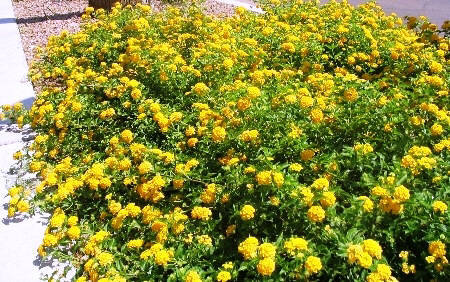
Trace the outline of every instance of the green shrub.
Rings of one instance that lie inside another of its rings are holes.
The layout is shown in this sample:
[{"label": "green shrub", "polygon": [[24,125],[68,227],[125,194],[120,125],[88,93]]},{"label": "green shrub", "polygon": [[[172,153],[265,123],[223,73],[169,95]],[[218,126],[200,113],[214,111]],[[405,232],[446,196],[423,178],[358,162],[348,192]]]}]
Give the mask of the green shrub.
[{"label": "green shrub", "polygon": [[410,30],[396,16],[387,16],[373,2],[355,8],[345,3],[332,2],[321,6],[311,2],[291,1],[266,5],[264,14],[252,14],[239,7],[233,17],[221,19],[206,15],[195,6],[183,11],[172,7],[161,13],[153,13],[144,5],[135,9],[115,7],[110,14],[88,9],[81,32],[52,37],[31,71],[33,82],[44,88],[29,111],[4,107],[7,116],[13,116],[20,124],[30,123],[39,135],[26,153],[31,171],[37,172],[42,181],[31,200],[26,189],[17,186],[11,189],[10,215],[39,207],[53,214],[39,251],[41,255],[69,260],[76,267],[79,280],[120,281],[125,279],[134,281],[265,280],[377,281],[450,279],[450,268],[445,254],[450,241],[448,229],[450,217],[447,207],[450,196],[449,171],[449,41],[435,32],[436,28],[422,19],[409,21]]}]

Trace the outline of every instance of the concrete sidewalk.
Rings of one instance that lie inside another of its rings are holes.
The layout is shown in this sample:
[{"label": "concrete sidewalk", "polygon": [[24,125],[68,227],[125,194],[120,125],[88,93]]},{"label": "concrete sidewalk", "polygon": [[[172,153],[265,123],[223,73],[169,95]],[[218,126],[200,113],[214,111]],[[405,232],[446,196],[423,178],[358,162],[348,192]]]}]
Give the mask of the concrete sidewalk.
[{"label": "concrete sidewalk", "polygon": [[1,0],[0,3],[0,85],[0,105],[7,104],[12,104],[17,102],[21,102],[30,107],[35,95],[31,84],[27,78],[28,67],[23,50],[20,36],[12,5],[11,0]]},{"label": "concrete sidewalk", "polygon": [[[32,217],[22,216],[7,218],[7,211],[9,199],[8,189],[16,184],[17,176],[23,174],[10,170],[14,163],[12,156],[15,152],[22,149],[26,142],[32,139],[30,129],[18,129],[16,125],[10,125],[6,122],[0,122],[0,129],[0,262],[1,268],[0,281],[17,282],[30,282],[39,281],[43,278],[50,278],[55,270],[60,272],[63,267],[54,262],[44,262],[38,256],[37,249],[42,240],[48,219],[47,215],[39,213]],[[27,79],[28,68],[22,46],[21,40],[12,5],[11,0],[0,0],[0,105],[21,102],[30,107],[35,95],[31,84]],[[33,175],[28,174],[21,177],[18,181],[23,182],[27,178],[34,179]]]},{"label": "concrete sidewalk", "polygon": [[[54,273],[61,274],[67,264],[60,263],[56,261],[42,260],[38,255],[37,248],[41,244],[47,225],[49,215],[38,212],[33,216],[23,215],[18,215],[12,218],[7,217],[8,202],[10,198],[8,195],[8,189],[16,185],[22,185],[26,188],[37,184],[35,175],[28,173],[15,162],[12,156],[15,152],[23,149],[24,145],[32,139],[28,137],[32,129],[28,127],[21,129],[14,125],[4,123],[0,125],[0,139],[7,138],[12,141],[8,144],[0,145],[0,258],[0,263],[1,267],[0,278],[0,282],[37,282],[43,279],[47,280],[52,277]],[[74,274],[72,269],[66,279],[60,281],[69,281]]]}]

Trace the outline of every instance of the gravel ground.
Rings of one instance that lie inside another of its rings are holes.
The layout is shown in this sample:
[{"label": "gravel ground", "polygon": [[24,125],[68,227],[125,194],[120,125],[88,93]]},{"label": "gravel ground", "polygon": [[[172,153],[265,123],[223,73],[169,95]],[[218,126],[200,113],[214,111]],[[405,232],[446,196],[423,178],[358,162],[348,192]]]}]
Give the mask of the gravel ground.
[{"label": "gravel ground", "polygon": [[[14,11],[16,15],[24,50],[28,64],[30,64],[33,58],[33,49],[37,46],[45,45],[49,36],[58,34],[63,30],[67,30],[71,32],[75,32],[79,30],[81,21],[80,17],[85,8],[88,4],[88,0],[13,0]],[[234,6],[221,3],[211,0],[207,0],[204,5],[207,13],[222,16],[227,16],[232,14],[234,10]],[[150,1],[155,10],[161,10],[165,5],[159,1]]]},{"label": "gravel ground", "polygon": [[24,51],[29,65],[33,57],[33,47],[45,45],[49,36],[58,34],[65,29],[74,32],[79,30],[81,19],[80,17],[88,2],[87,0],[13,0],[14,11],[16,16],[22,40]]}]

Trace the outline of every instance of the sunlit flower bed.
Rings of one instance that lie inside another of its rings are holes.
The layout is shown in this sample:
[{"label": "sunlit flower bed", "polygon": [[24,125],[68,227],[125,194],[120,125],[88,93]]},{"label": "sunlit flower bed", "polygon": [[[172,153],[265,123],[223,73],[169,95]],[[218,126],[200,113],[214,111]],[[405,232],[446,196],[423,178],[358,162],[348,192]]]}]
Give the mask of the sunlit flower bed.
[{"label": "sunlit flower bed", "polygon": [[87,8],[81,33],[52,36],[31,70],[32,81],[42,89],[30,110],[26,111],[19,106],[3,106],[4,113],[21,125],[30,124],[38,134],[33,144],[14,156],[43,180],[36,188],[16,186],[10,189],[9,215],[33,211],[37,207],[52,214],[39,251],[40,255],[70,261],[77,270],[77,281],[226,281],[297,280],[344,281],[449,280],[450,270],[446,252],[450,242],[449,122],[449,40],[439,35],[437,27],[422,19],[410,18],[406,24],[394,15],[388,16],[372,2],[357,8],[344,3],[317,4],[290,1],[286,3],[267,4],[265,14],[253,14],[239,7],[233,17],[220,19],[206,15],[194,6],[184,11],[172,7],[161,13],[153,13],[148,6],[114,8],[110,14]]}]

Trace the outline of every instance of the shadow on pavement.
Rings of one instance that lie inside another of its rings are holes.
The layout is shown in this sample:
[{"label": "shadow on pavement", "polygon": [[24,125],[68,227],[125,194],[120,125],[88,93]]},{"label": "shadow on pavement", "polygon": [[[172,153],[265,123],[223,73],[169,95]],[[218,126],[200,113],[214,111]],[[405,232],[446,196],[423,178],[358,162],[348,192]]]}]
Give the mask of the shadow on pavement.
[{"label": "shadow on pavement", "polygon": [[30,97],[23,100],[19,102],[22,103],[25,108],[30,109],[34,101],[35,101],[35,97]]},{"label": "shadow on pavement", "polygon": [[0,24],[7,24],[16,23],[16,22],[15,18],[0,18]]}]

